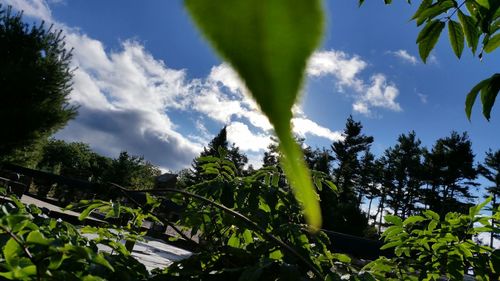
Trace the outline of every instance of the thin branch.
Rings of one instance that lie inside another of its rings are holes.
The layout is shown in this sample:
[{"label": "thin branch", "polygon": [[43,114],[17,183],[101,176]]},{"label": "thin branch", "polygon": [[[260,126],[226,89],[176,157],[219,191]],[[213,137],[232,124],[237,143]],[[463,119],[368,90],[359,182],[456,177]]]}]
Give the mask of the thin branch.
[{"label": "thin branch", "polygon": [[136,193],[140,192],[157,193],[175,193],[184,195],[190,197],[195,198],[218,208],[228,213],[234,217],[242,221],[250,227],[250,228],[259,232],[267,239],[277,244],[284,250],[296,257],[308,267],[309,267],[319,280],[324,280],[324,276],[317,268],[290,246],[282,241],[282,240],[271,234],[254,222],[242,214],[227,207],[219,203],[213,201],[202,196],[185,191],[176,189],[168,188],[161,189],[143,190],[128,190],[118,185],[114,185],[119,188],[125,192]]}]

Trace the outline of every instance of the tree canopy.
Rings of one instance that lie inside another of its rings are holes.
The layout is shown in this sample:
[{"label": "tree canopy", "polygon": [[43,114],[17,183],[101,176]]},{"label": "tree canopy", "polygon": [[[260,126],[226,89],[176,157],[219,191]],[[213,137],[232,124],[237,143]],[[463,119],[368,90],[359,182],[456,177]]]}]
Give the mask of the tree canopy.
[{"label": "tree canopy", "polygon": [[68,121],[76,115],[76,108],[68,103],[69,95],[71,91],[72,77],[70,62],[72,53],[66,49],[62,32],[48,28],[43,24],[30,26],[22,21],[22,13],[13,14],[10,8],[0,7],[0,148],[0,158],[4,159],[19,149],[24,149],[34,145],[64,126]]}]

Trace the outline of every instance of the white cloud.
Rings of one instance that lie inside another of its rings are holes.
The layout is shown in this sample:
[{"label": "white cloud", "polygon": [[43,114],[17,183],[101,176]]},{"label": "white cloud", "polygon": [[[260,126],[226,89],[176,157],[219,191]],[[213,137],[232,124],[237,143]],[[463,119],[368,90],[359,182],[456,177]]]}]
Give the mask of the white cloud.
[{"label": "white cloud", "polygon": [[[65,31],[67,46],[74,47],[73,62],[75,68],[71,102],[79,106],[79,115],[56,135],[69,141],[82,141],[88,143],[99,152],[111,156],[116,156],[122,149],[142,156],[165,169],[176,170],[187,166],[206,144],[209,137],[204,122],[209,120],[227,126],[229,140],[235,143],[255,161],[260,158],[258,154],[265,150],[269,144],[272,133],[272,126],[251,97],[243,82],[227,63],[213,67],[208,77],[196,79],[187,79],[186,71],[169,68],[164,62],[153,57],[142,44],[132,40],[126,40],[122,42],[121,48],[109,50],[101,42],[90,37],[78,29],[66,26],[62,23],[55,22],[57,26]],[[338,86],[362,89],[364,83],[358,77],[360,71],[366,67],[366,63],[358,57],[351,57],[341,52],[331,51],[316,54],[311,61],[307,72],[313,76],[332,74],[341,82]],[[336,139],[341,135],[308,119],[298,105],[292,109],[296,117],[293,122],[295,133],[302,136],[312,135],[332,140]],[[8,0],[7,4],[13,5],[15,9],[23,9],[27,15],[54,23],[48,3],[41,0]],[[198,134],[185,136],[181,133],[187,124],[170,119],[174,111],[200,114],[193,123],[193,127],[198,129]]]},{"label": "white cloud", "polygon": [[241,150],[246,151],[251,151],[256,152],[265,150],[269,145],[271,143],[269,134],[263,134],[255,133],[251,132],[247,125],[243,123],[239,122],[234,122],[227,126],[227,136],[229,143],[235,143]]},{"label": "white cloud", "polygon": [[18,10],[22,11],[25,16],[33,17],[48,22],[52,22],[52,15],[49,7],[47,3],[43,0],[2,0],[6,6],[10,6],[14,7]]},{"label": "white cloud", "polygon": [[386,75],[380,74],[375,74],[371,76],[369,81],[362,80],[360,73],[367,67],[367,63],[357,56],[352,56],[340,51],[318,51],[311,58],[308,65],[307,72],[311,77],[317,77],[331,75],[338,81],[338,90],[343,91],[345,86],[350,88],[355,92],[352,96],[354,100],[352,106],[354,111],[366,115],[371,116],[373,107],[388,109],[392,111],[402,111],[400,104],[396,101],[399,91],[395,84],[387,81]]},{"label": "white cloud", "polygon": [[328,75],[333,75],[338,81],[340,87],[345,86],[351,87],[357,90],[361,91],[363,82],[358,77],[359,73],[367,67],[367,63],[357,56],[348,57],[350,56],[344,52],[331,50],[332,51],[321,51],[315,52],[308,62],[307,73],[309,76],[316,77]]},{"label": "white cloud", "polygon": [[401,106],[395,100],[399,94],[399,90],[392,83],[388,83],[385,76],[381,74],[376,74],[371,77],[371,83],[366,89],[366,93],[362,96],[358,102],[364,104],[368,109],[368,106],[385,108],[397,112],[402,110]]},{"label": "white cloud", "polygon": [[428,100],[428,95],[423,94],[419,92],[417,92],[417,95],[422,103],[425,104],[427,104]]},{"label": "white cloud", "polygon": [[302,137],[306,137],[307,134],[311,135],[325,138],[331,141],[337,141],[343,138],[341,133],[332,131],[329,129],[321,126],[309,119],[303,118],[296,118],[298,117],[292,119],[293,129],[294,133]]},{"label": "white cloud", "polygon": [[417,65],[418,63],[418,59],[414,56],[410,54],[409,53],[408,51],[400,49],[401,50],[394,51],[390,51],[389,53],[400,59],[404,62],[409,63],[413,65]]}]

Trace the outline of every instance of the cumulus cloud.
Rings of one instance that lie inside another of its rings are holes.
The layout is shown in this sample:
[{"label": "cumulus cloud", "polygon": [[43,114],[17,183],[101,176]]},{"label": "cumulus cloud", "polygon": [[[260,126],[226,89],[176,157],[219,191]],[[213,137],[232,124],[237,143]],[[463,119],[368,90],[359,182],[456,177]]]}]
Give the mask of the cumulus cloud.
[{"label": "cumulus cloud", "polygon": [[[122,149],[140,155],[165,169],[176,170],[187,166],[212,137],[205,124],[210,121],[222,126],[227,125],[229,142],[233,142],[255,162],[261,152],[269,145],[272,127],[268,120],[260,111],[244,84],[233,69],[226,62],[213,67],[207,77],[188,80],[186,71],[169,68],[166,63],[153,57],[142,44],[132,40],[123,41],[120,48],[109,50],[101,42],[74,28],[54,20],[47,2],[40,0],[7,0],[15,9],[24,10],[26,15],[54,23],[65,32],[67,45],[74,48],[74,80],[71,102],[79,106],[79,116],[58,133],[57,137],[71,141],[84,141],[103,154],[115,157]],[[334,51],[316,53],[311,60],[307,71],[310,76],[332,75],[339,81],[339,87],[349,87],[361,91],[368,88],[358,74],[368,65],[361,58]],[[331,141],[341,138],[340,134],[318,124],[307,117],[298,105],[292,109],[295,116],[293,120],[293,131],[300,136],[317,136]],[[189,121],[170,118],[174,112],[195,113],[199,116]],[[197,134],[183,134],[186,126],[197,128]],[[374,106],[385,106],[383,102],[377,100]],[[391,96],[382,91],[382,97]],[[373,105],[366,99],[367,105]]]},{"label": "cumulus cloud", "polygon": [[337,80],[338,90],[343,92],[345,87],[348,87],[354,91],[353,99],[354,99],[352,107],[354,111],[368,116],[372,114],[372,108],[382,108],[394,111],[401,111],[402,109],[400,105],[396,100],[399,94],[399,90],[394,83],[388,82],[385,75],[378,73],[371,76],[368,82],[361,77],[361,72],[367,67],[367,63],[357,56],[352,56],[340,51],[330,50],[332,51],[319,51],[314,54],[309,61],[307,71],[308,75],[313,77],[332,76]]},{"label": "cumulus cloud", "polygon": [[410,54],[409,53],[407,50],[399,49],[401,50],[387,52],[390,54],[396,57],[404,62],[409,63],[413,65],[417,65],[418,63],[418,59],[414,56]]},{"label": "cumulus cloud", "polygon": [[2,0],[6,6],[11,6],[20,11],[23,11],[24,15],[42,20],[49,22],[53,22],[51,10],[48,5],[45,1],[41,0]]},{"label": "cumulus cloud", "polygon": [[336,131],[334,132],[327,128],[323,127],[319,125],[315,122],[309,119],[298,117],[292,119],[293,130],[298,136],[302,137],[306,137],[306,135],[312,135],[325,138],[331,141],[337,141],[343,138],[341,133]]},{"label": "cumulus cloud", "polygon": [[256,152],[265,150],[269,146],[270,142],[270,135],[265,133],[255,133],[251,131],[247,125],[241,122],[233,122],[226,127],[227,132],[228,142],[233,143],[242,150],[245,151]]}]

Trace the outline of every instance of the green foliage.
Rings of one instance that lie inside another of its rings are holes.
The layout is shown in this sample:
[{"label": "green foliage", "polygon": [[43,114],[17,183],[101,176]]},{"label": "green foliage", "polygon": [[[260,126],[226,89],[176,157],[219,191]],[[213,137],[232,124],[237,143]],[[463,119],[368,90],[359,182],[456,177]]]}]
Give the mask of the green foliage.
[{"label": "green foliage", "polygon": [[[11,197],[14,204],[7,203],[0,206],[0,240],[3,244],[0,254],[0,276],[9,280],[115,280],[119,279],[128,280],[139,280],[147,277],[147,272],[142,264],[138,262],[126,251],[116,251],[112,254],[99,252],[97,246],[97,242],[81,235],[79,229],[68,223],[58,220],[50,219],[39,209],[33,205],[25,206],[15,198]],[[109,237],[113,236],[114,243],[106,243],[114,249],[120,244],[120,237],[114,234],[107,229],[100,229],[100,231],[93,231],[102,237],[104,232]],[[104,244],[100,238],[99,243]]]},{"label": "green foliage", "polygon": [[23,159],[16,159],[15,155],[21,156],[16,150],[32,149],[35,144],[61,128],[72,118],[76,115],[76,108],[68,104],[68,100],[71,89],[72,74],[70,69],[71,53],[66,50],[61,32],[46,28],[43,24],[36,26],[30,26],[22,22],[22,14],[12,14],[11,9],[0,6],[0,69],[0,125],[2,129],[0,133],[0,161],[23,162]]},{"label": "green foliage", "polygon": [[383,280],[438,280],[442,277],[446,277],[450,280],[464,280],[464,275],[472,271],[477,280],[498,280],[500,274],[498,261],[500,257],[498,250],[474,242],[472,238],[484,232],[498,232],[500,229],[491,223],[492,219],[497,219],[500,215],[498,211],[492,216],[481,215],[480,212],[485,205],[489,203],[490,199],[476,206],[471,207],[468,214],[448,213],[442,221],[436,213],[427,211],[418,216],[412,216],[403,221],[395,216],[386,216],[385,220],[391,224],[383,233],[385,244],[382,249],[394,249],[395,257],[389,259],[384,257],[374,261],[364,267],[363,270],[368,272],[378,279]]},{"label": "green foliage", "polygon": [[[280,172],[277,166],[269,166],[258,170],[248,176],[237,176],[234,172],[234,164],[221,157],[206,157],[202,158],[204,171],[212,175],[211,179],[187,188],[186,190],[221,204],[251,220],[254,224],[249,224],[221,209],[202,201],[191,200],[186,204],[183,198],[174,197],[173,200],[181,200],[187,207],[178,223],[198,236],[204,248],[201,253],[179,262],[164,270],[163,275],[165,279],[180,280],[192,279],[199,280],[305,280],[312,268],[322,272],[328,272],[329,268],[343,266],[350,268],[345,263],[348,259],[345,255],[333,255],[329,250],[329,240],[322,231],[313,236],[308,232],[298,205],[289,191],[290,187],[280,182]],[[326,174],[319,172],[313,172],[315,185],[318,189],[328,189],[335,190],[335,186]],[[289,247],[277,243],[275,239],[285,242]],[[300,259],[290,248],[304,259]]]},{"label": "green foliage", "polygon": [[[464,38],[473,55],[475,55],[479,44],[480,38],[482,47],[478,55],[478,59],[482,59],[484,53],[491,53],[500,46],[500,1],[494,0],[422,0],[417,10],[411,19],[415,21],[418,26],[425,24],[418,36],[416,43],[418,44],[420,56],[425,63],[429,55],[434,48],[447,22],[448,25],[448,32],[450,45],[457,58],[461,57],[464,46]],[[480,82],[471,90],[467,96],[465,104],[465,111],[468,119],[470,119],[472,108],[479,91],[481,91],[481,99],[483,107],[483,114],[488,121],[490,118],[491,110],[497,95],[500,90],[500,73],[495,73],[491,77]],[[385,5],[393,2],[384,0]],[[359,0],[359,5],[362,5],[364,1]]]},{"label": "green foliage", "polygon": [[[305,165],[301,151],[291,135],[291,109],[297,99],[303,78],[307,59],[318,45],[323,28],[323,13],[320,0],[303,0],[291,2],[286,0],[267,1],[235,0],[206,1],[202,0],[185,0],[186,6],[197,25],[219,53],[232,65],[242,78],[263,112],[270,120],[280,141],[280,149],[283,153],[282,166],[292,186],[297,199],[303,206],[305,214],[312,229],[321,226],[321,215],[316,193],[314,191],[309,172]],[[228,30],[227,26],[235,27]]]}]

